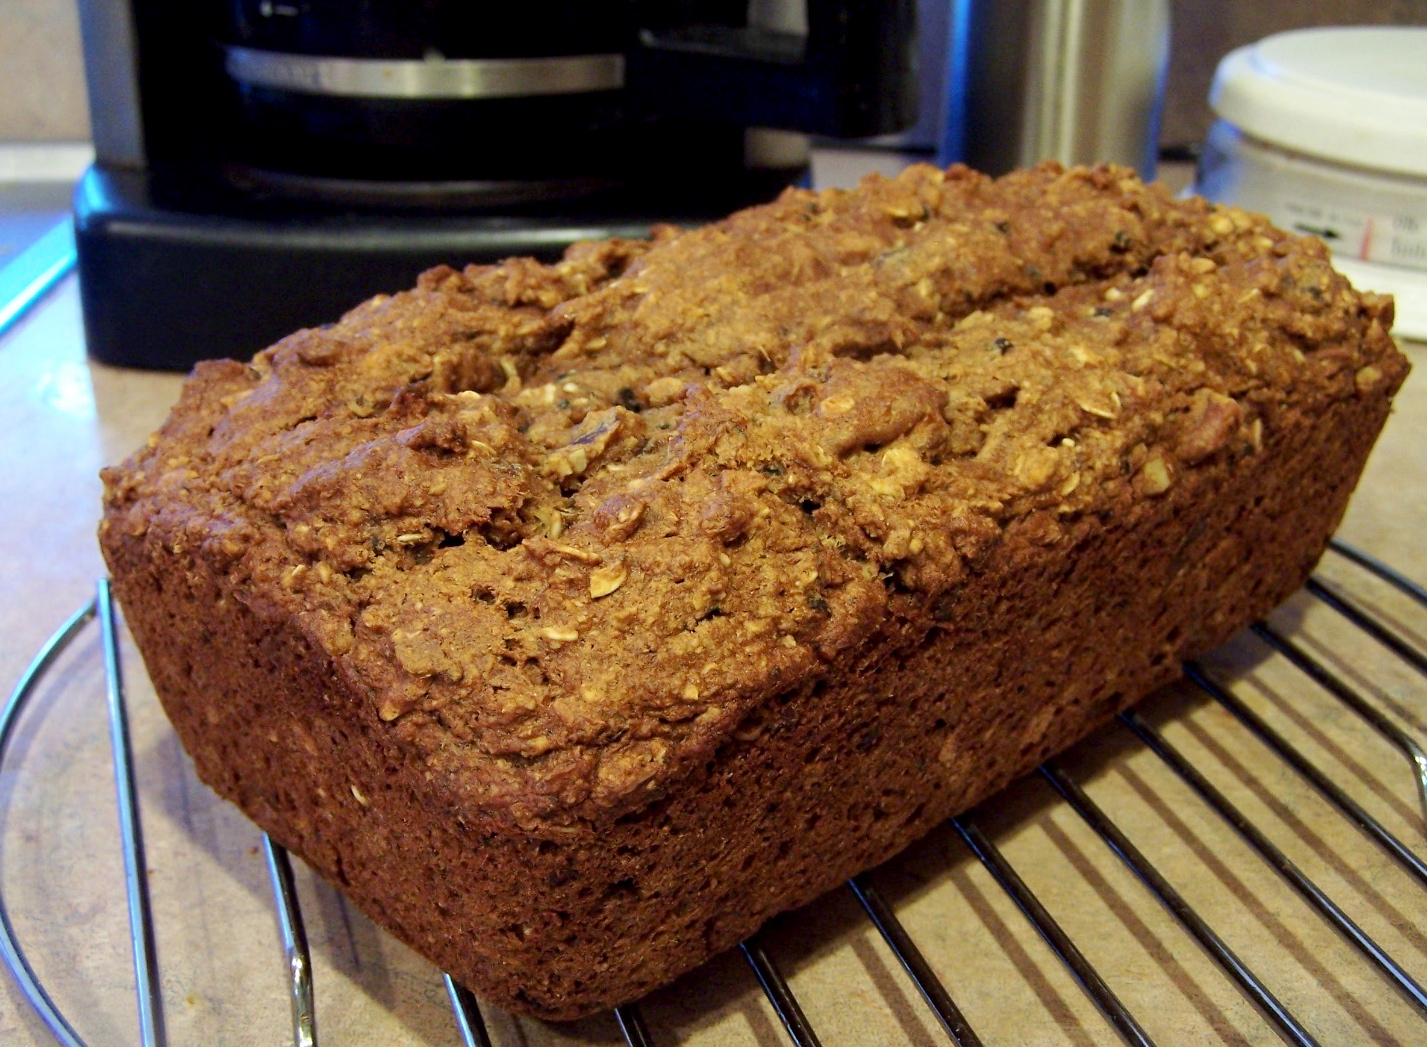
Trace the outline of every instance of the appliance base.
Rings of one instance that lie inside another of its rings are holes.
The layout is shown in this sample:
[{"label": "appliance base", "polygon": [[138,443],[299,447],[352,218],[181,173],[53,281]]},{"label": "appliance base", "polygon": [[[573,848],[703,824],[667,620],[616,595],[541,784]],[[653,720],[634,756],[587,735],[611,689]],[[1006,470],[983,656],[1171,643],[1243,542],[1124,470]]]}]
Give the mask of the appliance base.
[{"label": "appliance base", "polygon": [[750,183],[745,199],[733,200],[722,194],[698,207],[650,196],[636,206],[627,199],[579,200],[518,210],[417,213],[299,209],[270,201],[261,206],[171,204],[149,174],[93,166],[82,177],[75,194],[75,237],[88,354],[104,363],[149,369],[186,370],[202,358],[246,358],[295,330],[328,322],[376,293],[392,293],[412,286],[419,272],[439,264],[489,263],[520,254],[553,261],[569,244],[586,239],[646,236],[657,223],[700,224],[722,216],[733,208],[771,197],[792,179],[787,172],[768,172],[766,182]]}]

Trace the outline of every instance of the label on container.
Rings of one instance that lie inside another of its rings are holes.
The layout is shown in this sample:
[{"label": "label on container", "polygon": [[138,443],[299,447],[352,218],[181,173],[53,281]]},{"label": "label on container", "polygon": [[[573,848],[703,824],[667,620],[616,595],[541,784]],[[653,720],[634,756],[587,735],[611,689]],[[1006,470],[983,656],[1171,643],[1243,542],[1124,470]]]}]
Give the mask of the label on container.
[{"label": "label on container", "polygon": [[1283,213],[1274,217],[1277,222],[1297,233],[1321,237],[1334,253],[1376,263],[1427,270],[1427,220],[1410,213],[1385,214],[1360,211],[1338,205],[1324,205],[1306,200],[1284,199],[1279,203]]}]

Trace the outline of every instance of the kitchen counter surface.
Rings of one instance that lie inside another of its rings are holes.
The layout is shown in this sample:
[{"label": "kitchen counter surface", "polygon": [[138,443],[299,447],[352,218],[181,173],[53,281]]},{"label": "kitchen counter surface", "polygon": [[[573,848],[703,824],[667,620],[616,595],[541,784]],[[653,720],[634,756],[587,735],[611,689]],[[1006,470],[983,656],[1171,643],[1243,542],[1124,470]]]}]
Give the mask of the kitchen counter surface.
[{"label": "kitchen counter surface", "polygon": [[[100,496],[99,467],[123,457],[157,427],[180,389],[180,376],[122,370],[89,362],[84,355],[76,282],[69,276],[3,337],[0,354],[0,688],[7,694],[34,653],[67,616],[91,597],[103,570],[93,537]],[[6,903],[44,978],[89,1044],[137,1044],[96,639],[87,632],[37,695],[0,777],[0,873]],[[281,961],[265,896],[266,875],[252,829],[198,785],[157,713],[132,653],[129,666],[146,830],[152,830],[150,878],[160,902],[160,950],[170,1038],[173,1043],[276,1044],[288,1036]],[[959,973],[958,944],[981,935],[1019,977],[959,1000],[980,1030],[1016,1029],[1009,1043],[1115,1043],[1109,1028],[1004,904],[951,837],[922,846],[890,881],[889,892],[912,917],[943,889],[975,926],[943,947],[947,926],[930,936],[926,951],[944,970]],[[327,1043],[457,1043],[442,989],[421,964],[302,876],[321,979],[344,1002],[318,1012]],[[845,897],[831,901],[782,955],[827,1042],[949,1042]],[[1410,345],[1414,369],[1340,534],[1347,540],[1427,582],[1427,346]],[[1129,934],[1122,992],[1138,1001],[1146,1023],[1162,1031],[1171,1005],[1184,1008],[1193,1037],[1167,1042],[1280,1042],[1245,1004],[1222,1000],[1222,978],[1183,956],[1193,945],[1110,898],[1110,919]],[[1318,996],[1289,977],[1286,991],[1335,1042],[1392,1042],[1415,1016],[1391,990],[1367,988],[1368,1005],[1336,957],[1288,916],[1249,901],[1244,919],[1277,944],[1264,964],[1276,972],[1286,951],[1306,963]],[[783,1036],[740,962],[731,957],[645,1010],[667,1042],[752,1043],[779,1043]],[[1034,863],[1038,847],[1058,851],[1093,886],[1124,881],[1033,788],[1026,787],[988,822]],[[1423,907],[1382,887],[1366,889],[1353,878],[1354,858],[1330,866],[1325,875],[1349,883],[1422,977],[1427,965]],[[1084,758],[1105,791],[1137,794],[1195,848],[1213,832],[1144,798],[1142,777],[1120,738]],[[612,1022],[602,1019],[560,1032],[496,1018],[492,1032],[497,1043],[618,1042]],[[0,1042],[19,1047],[53,1042],[9,978],[0,974]],[[1419,850],[1426,850],[1407,779],[1393,767],[1367,788]],[[1293,786],[1265,771],[1273,787],[1249,794],[1277,821],[1303,823]],[[1197,738],[1194,717],[1209,715],[1192,700],[1170,698],[1161,715]],[[1209,880],[1231,881],[1231,893],[1254,892],[1252,876],[1225,872],[1212,854],[1200,854]],[[1418,688],[1406,718],[1422,724],[1423,692],[1410,680],[1385,685],[1391,697]],[[854,985],[819,1003],[820,979]],[[1333,844],[1344,830],[1311,828],[1310,842]],[[1201,739],[1231,769],[1236,757]],[[1348,761],[1360,777],[1379,760]],[[1230,653],[1224,661],[1241,668],[1254,660]],[[1294,625],[1317,612],[1288,609]]]}]

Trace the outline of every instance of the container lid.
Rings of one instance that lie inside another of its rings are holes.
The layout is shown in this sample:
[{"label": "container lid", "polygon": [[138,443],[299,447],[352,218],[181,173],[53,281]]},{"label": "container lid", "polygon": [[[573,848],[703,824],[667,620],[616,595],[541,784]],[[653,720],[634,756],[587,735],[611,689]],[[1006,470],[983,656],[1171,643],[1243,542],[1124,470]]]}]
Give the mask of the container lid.
[{"label": "container lid", "polygon": [[1299,30],[1276,34],[1230,53],[1219,65],[1210,94],[1210,104],[1219,116],[1261,140],[1308,155],[1346,164],[1427,178],[1427,27],[1337,27]]}]

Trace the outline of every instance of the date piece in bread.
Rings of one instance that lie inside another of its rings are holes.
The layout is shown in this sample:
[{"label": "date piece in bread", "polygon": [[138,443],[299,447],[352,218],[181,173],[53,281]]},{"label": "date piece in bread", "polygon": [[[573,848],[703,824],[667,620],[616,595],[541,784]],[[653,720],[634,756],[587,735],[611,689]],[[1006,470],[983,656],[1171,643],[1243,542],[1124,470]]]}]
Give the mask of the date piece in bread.
[{"label": "date piece in bread", "polygon": [[488,1000],[520,1012],[565,1019],[637,997],[900,848],[1104,722],[1297,589],[1335,527],[1407,366],[1390,339],[1391,301],[1353,292],[1320,248],[1242,212],[1170,197],[1121,170],[1042,167],[997,179],[921,166],[852,191],[797,191],[703,229],[573,247],[563,261],[428,271],[414,290],[364,303],[331,327],[298,332],[248,363],[200,364],[166,426],[124,466],[107,471],[102,542],[127,619],[170,717],[204,780],[345,891],[371,916]]}]

